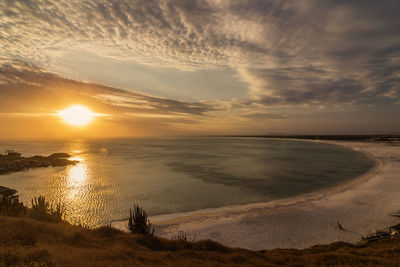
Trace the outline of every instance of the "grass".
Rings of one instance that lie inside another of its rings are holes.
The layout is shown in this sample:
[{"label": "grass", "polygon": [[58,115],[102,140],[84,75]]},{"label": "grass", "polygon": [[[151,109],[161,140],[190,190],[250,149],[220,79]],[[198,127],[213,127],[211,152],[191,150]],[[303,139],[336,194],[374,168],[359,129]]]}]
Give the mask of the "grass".
[{"label": "grass", "polygon": [[[148,229],[144,234],[122,232],[114,228],[109,224],[95,229],[91,229],[77,225],[72,225],[62,220],[63,214],[61,207],[53,209],[43,196],[33,200],[31,208],[25,207],[25,211],[11,217],[9,213],[0,215],[0,266],[396,266],[400,261],[400,239],[389,239],[361,245],[357,245],[340,242],[327,245],[319,245],[304,250],[286,249],[278,249],[267,251],[253,251],[235,248],[230,248],[211,240],[189,241],[185,233],[180,232],[172,241],[152,235],[151,225],[144,211],[135,206],[136,213],[131,211],[132,217],[131,223],[134,223],[135,214]],[[14,204],[15,208],[21,207]]]},{"label": "grass", "polygon": [[359,246],[345,243],[335,243],[330,245],[318,246],[303,250],[285,249],[279,249],[267,251],[252,251],[227,247],[213,241],[205,240],[194,242],[190,242],[183,240],[169,240],[151,235],[145,235],[125,233],[108,226],[92,229],[88,229],[62,222],[53,222],[41,221],[24,216],[18,217],[0,216],[0,266],[396,266],[400,261],[400,239],[385,240]]}]

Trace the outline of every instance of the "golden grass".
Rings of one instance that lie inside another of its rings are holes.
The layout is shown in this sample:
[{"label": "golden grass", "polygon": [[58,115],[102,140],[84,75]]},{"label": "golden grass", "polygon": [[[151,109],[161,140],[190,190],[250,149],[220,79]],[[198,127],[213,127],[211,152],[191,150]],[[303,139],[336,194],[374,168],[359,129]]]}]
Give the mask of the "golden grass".
[{"label": "golden grass", "polygon": [[88,229],[63,222],[45,222],[26,217],[14,217],[0,216],[0,266],[162,266],[396,266],[400,261],[400,239],[391,239],[359,246],[341,242],[323,246],[315,246],[306,250],[280,249],[261,252],[230,248],[209,240],[190,242],[183,240],[169,240],[149,235],[140,235],[124,233],[109,226],[93,229]]}]

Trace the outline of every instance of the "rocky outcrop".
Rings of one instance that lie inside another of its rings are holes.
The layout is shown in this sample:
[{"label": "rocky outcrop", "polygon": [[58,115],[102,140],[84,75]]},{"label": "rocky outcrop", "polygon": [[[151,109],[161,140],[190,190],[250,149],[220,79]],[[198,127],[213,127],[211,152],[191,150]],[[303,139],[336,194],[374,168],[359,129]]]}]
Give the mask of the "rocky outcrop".
[{"label": "rocky outcrop", "polygon": [[31,157],[25,157],[17,156],[19,157],[4,155],[0,155],[0,174],[3,174],[12,172],[16,172],[24,170],[31,168],[44,167],[50,167],[61,166],[74,165],[78,163],[78,161],[71,160],[67,159],[71,157],[68,153],[55,153],[47,157],[38,155]]}]

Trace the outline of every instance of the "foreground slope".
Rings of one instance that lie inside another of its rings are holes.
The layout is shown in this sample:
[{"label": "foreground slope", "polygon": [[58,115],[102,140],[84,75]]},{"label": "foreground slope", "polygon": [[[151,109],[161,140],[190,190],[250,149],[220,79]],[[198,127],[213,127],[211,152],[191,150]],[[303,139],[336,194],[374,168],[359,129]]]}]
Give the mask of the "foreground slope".
[{"label": "foreground slope", "polygon": [[182,240],[168,240],[151,236],[135,235],[121,232],[111,227],[103,227],[92,230],[62,222],[55,223],[40,221],[25,217],[14,217],[0,216],[0,266],[127,266],[135,266],[139,265],[154,266],[277,266],[394,266],[400,262],[400,239],[391,239],[357,246],[345,243],[335,243],[330,245],[318,246],[303,250],[285,249],[277,249],[269,251],[254,251],[230,248],[209,240],[194,242],[189,242]]}]

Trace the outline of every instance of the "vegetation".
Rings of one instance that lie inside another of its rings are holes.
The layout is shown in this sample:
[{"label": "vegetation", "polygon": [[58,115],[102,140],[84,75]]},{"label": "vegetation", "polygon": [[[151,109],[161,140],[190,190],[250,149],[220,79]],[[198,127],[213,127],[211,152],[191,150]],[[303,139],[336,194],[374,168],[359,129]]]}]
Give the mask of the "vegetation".
[{"label": "vegetation", "polygon": [[335,243],[330,245],[316,246],[305,250],[283,249],[277,249],[269,251],[253,251],[230,248],[209,240],[190,242],[182,240],[169,240],[150,235],[127,234],[107,226],[94,229],[88,229],[61,222],[53,223],[38,220],[24,216],[13,217],[7,216],[0,216],[0,266],[143,266],[396,266],[400,261],[400,239],[389,239],[361,245],[355,245],[344,243]]},{"label": "vegetation", "polygon": [[180,240],[194,242],[197,240],[195,235],[189,240],[188,234],[183,231],[178,231],[178,233],[170,238],[173,240],[178,240],[178,241]]},{"label": "vegetation", "polygon": [[179,231],[176,235],[171,238],[173,240],[182,240],[186,241],[188,240],[187,235],[185,232],[181,231]]},{"label": "vegetation", "polygon": [[65,206],[60,203],[55,204],[54,208],[53,209],[53,204],[51,204],[46,200],[44,196],[39,196],[37,199],[36,197],[31,201],[32,205],[29,211],[29,215],[34,218],[38,219],[54,221],[60,221],[64,219],[65,219]]},{"label": "vegetation", "polygon": [[341,242],[325,245],[318,245],[305,250],[285,249],[278,249],[267,251],[253,251],[242,249],[229,248],[211,240],[189,241],[187,236],[184,232],[180,232],[171,240],[163,239],[152,234],[154,230],[149,221],[147,213],[137,205],[130,212],[129,228],[133,234],[128,234],[114,228],[110,224],[94,229],[69,224],[62,220],[66,211],[62,205],[58,205],[53,209],[52,205],[42,196],[33,199],[30,208],[20,203],[14,192],[10,191],[6,198],[2,195],[0,214],[0,266],[152,266],[305,266],[396,266],[400,261],[400,239],[394,238],[358,245]]},{"label": "vegetation", "polygon": [[27,208],[23,203],[19,201],[19,199],[18,195],[15,195],[16,191],[14,190],[6,190],[9,188],[1,188],[3,189],[0,194],[0,215],[4,215],[15,216],[22,214],[26,214]]},{"label": "vegetation", "polygon": [[145,210],[137,205],[134,205],[133,213],[131,208],[130,210],[130,215],[127,227],[132,233],[137,234],[152,234],[154,233],[154,229],[151,224],[148,218],[148,214],[144,211]]},{"label": "vegetation", "polygon": [[34,218],[40,220],[51,221],[55,222],[65,220],[65,206],[60,203],[54,205],[49,203],[44,196],[35,197],[35,198],[31,200],[31,206],[30,208],[19,200],[19,196],[17,195],[15,190],[10,189],[2,187],[0,193],[0,215],[13,216],[22,216],[22,215]]}]

